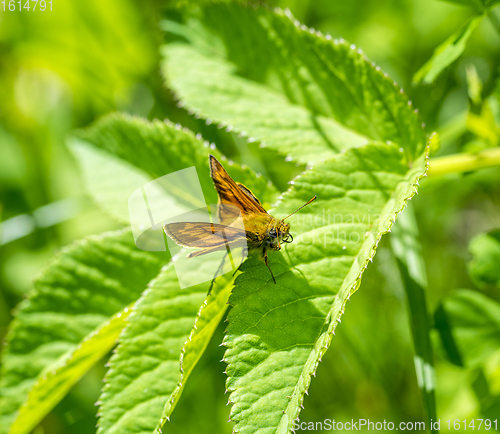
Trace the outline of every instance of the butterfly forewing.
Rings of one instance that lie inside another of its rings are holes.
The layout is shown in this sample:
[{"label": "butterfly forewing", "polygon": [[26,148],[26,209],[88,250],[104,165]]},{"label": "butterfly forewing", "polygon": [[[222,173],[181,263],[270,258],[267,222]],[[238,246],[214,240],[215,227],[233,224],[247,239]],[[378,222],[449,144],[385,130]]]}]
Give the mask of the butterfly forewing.
[{"label": "butterfly forewing", "polygon": [[258,200],[251,192],[250,190],[241,184],[236,184],[215,157],[210,156],[210,162],[211,176],[218,194],[219,200],[218,213],[218,217],[221,224],[230,224],[241,215],[267,213]]},{"label": "butterfly forewing", "polygon": [[165,233],[177,244],[181,246],[195,248],[208,248],[221,246],[241,240],[246,240],[246,232],[238,228],[218,224],[199,222],[178,222],[164,225]]}]

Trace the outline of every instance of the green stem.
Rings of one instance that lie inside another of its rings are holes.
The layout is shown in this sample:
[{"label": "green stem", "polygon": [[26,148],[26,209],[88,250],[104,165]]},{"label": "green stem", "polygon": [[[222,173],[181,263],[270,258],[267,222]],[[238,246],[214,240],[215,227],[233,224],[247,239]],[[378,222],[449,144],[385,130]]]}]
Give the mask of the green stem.
[{"label": "green stem", "polygon": [[431,159],[428,172],[428,176],[440,176],[452,173],[473,171],[489,167],[500,166],[500,147],[484,150],[475,154],[464,153]]},{"label": "green stem", "polygon": [[433,363],[433,353],[430,334],[432,329],[432,321],[429,315],[427,301],[428,286],[425,262],[423,257],[415,212],[410,203],[406,210],[398,219],[390,239],[393,252],[399,268],[406,297],[407,307],[414,347],[414,361],[417,380],[421,394],[426,420],[427,431],[433,434],[438,434],[438,429],[430,423],[437,420],[435,391],[436,387],[436,375]]}]

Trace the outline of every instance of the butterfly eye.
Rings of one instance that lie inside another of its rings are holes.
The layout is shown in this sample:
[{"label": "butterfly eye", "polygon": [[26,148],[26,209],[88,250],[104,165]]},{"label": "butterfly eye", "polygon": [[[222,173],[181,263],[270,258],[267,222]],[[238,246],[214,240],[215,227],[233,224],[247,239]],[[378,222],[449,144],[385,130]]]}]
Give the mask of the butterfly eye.
[{"label": "butterfly eye", "polygon": [[277,233],[275,228],[271,228],[269,231],[268,235],[272,238],[277,238]]}]

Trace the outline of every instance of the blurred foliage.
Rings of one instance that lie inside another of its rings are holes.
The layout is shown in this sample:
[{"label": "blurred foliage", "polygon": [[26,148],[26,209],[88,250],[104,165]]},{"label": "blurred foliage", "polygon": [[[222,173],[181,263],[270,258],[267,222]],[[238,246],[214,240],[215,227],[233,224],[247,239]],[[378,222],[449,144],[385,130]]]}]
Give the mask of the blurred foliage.
[{"label": "blurred foliage", "polygon": [[444,348],[452,362],[460,366],[477,367],[492,354],[500,349],[500,304],[476,291],[466,290],[457,290],[452,292],[442,301],[442,305],[436,312],[436,327],[440,333]]},{"label": "blurred foliage", "polygon": [[474,237],[470,244],[469,249],[473,256],[473,260],[469,262],[469,271],[471,276],[477,285],[481,288],[496,286],[497,289],[500,288],[500,269],[498,265],[500,264],[500,230],[495,230],[488,233],[484,233]]},{"label": "blurred foliage", "polygon": [[[0,331],[2,338],[12,317],[12,311],[32,285],[32,280],[57,249],[83,236],[118,227],[111,218],[86,198],[74,162],[62,141],[71,129],[86,126],[107,112],[118,110],[151,118],[168,118],[202,134],[230,158],[249,164],[285,185],[298,169],[294,163],[277,163],[243,146],[240,138],[188,115],[161,83],[158,48],[164,37],[157,22],[169,5],[154,1],[90,1],[84,2],[54,2],[54,12],[0,12],[0,214],[3,223],[0,228]],[[411,85],[415,73],[431,58],[435,50],[483,7],[483,2],[465,0],[446,2],[435,0],[357,0],[342,3],[325,0],[269,0],[270,6],[288,7],[297,19],[309,26],[355,44],[403,87],[427,124],[427,131],[438,130],[442,141],[438,156],[461,152],[476,152],[498,145],[500,39],[497,8],[492,10],[470,34],[461,56],[444,69],[431,84]],[[317,371],[322,381],[313,381],[300,420],[365,418],[398,421],[422,420],[423,412],[413,365],[413,353],[402,284],[393,254],[384,241],[362,284],[363,290],[353,297],[334,342]],[[492,168],[475,172],[455,173],[425,181],[414,203],[428,278],[429,309],[435,313],[457,289],[482,287],[486,304],[500,301],[498,285],[491,285],[492,260],[487,251],[494,248],[490,235],[479,235],[467,249],[473,237],[500,227],[500,169]],[[498,415],[500,387],[500,356],[493,351],[476,366],[466,369],[452,364],[436,328],[433,342],[436,355],[437,389],[437,411],[442,419]],[[231,432],[226,404],[221,347],[209,346],[185,391],[171,422],[173,433]],[[105,369],[102,363],[91,370],[33,432],[37,434],[95,433],[96,406]],[[220,326],[215,340],[221,341],[224,327]],[[179,19],[177,12],[169,12],[169,19]]]}]

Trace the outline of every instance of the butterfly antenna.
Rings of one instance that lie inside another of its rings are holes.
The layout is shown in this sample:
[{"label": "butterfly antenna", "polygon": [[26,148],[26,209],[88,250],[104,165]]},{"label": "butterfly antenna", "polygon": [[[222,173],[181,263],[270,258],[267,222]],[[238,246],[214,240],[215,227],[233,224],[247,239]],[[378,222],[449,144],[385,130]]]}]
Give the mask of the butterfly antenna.
[{"label": "butterfly antenna", "polygon": [[309,204],[317,198],[316,194],[313,198],[312,198],[306,203],[284,218],[281,220],[283,221],[285,220],[292,215]]}]

